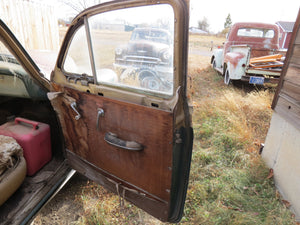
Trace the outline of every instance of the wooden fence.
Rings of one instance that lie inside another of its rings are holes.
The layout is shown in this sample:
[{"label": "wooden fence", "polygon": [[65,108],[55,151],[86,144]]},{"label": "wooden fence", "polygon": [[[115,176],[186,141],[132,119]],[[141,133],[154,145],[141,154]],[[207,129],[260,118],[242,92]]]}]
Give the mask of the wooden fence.
[{"label": "wooden fence", "polygon": [[5,22],[25,48],[29,50],[35,49],[42,50],[50,50],[57,51],[59,48],[59,30],[57,17],[55,11],[54,6],[52,6],[40,3],[21,0],[0,0],[0,18]]}]

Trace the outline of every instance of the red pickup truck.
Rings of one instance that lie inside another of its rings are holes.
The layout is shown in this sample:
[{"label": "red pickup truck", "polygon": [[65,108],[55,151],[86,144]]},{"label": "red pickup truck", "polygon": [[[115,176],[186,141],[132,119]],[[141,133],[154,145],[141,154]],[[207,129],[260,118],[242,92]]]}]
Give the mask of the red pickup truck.
[{"label": "red pickup truck", "polygon": [[277,83],[282,69],[285,53],[279,49],[279,30],[278,26],[274,24],[256,23],[236,23],[231,28],[223,47],[214,50],[211,60],[211,63],[214,69],[221,73],[224,77],[224,83],[228,85],[231,80],[239,80],[246,81],[253,84]]}]

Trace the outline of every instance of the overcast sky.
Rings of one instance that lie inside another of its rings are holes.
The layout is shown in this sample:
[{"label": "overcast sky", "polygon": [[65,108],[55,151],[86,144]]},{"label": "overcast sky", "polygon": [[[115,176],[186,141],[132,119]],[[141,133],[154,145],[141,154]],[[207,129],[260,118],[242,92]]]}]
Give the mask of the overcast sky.
[{"label": "overcast sky", "polygon": [[[277,21],[295,21],[297,16],[300,5],[300,0],[246,0],[242,1],[232,0],[190,0],[190,26],[198,27],[198,21],[206,17],[210,26],[209,30],[214,33],[218,32],[223,30],[226,17],[230,12],[231,18],[233,23],[238,22],[257,22],[274,23]],[[58,7],[58,17],[61,18],[67,14],[68,7]],[[63,1],[61,0],[41,0],[50,4],[57,4],[57,1]],[[83,0],[90,3],[97,2],[94,0]],[[110,0],[101,0],[102,3]]]},{"label": "overcast sky", "polygon": [[297,16],[300,5],[300,0],[246,0],[242,1],[230,0],[209,0],[205,1],[199,0],[190,0],[190,26],[197,26],[198,25],[197,21],[203,19],[203,17],[206,17],[210,26],[209,28],[212,32],[216,32],[221,31],[224,27],[224,22],[229,12],[233,23],[238,22],[257,22],[274,23],[277,21],[295,21]]}]

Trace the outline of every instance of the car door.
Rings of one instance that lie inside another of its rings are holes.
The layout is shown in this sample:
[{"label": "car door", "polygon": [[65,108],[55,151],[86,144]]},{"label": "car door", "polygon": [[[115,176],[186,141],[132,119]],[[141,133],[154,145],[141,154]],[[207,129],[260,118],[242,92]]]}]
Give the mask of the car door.
[{"label": "car door", "polygon": [[[51,91],[48,96],[59,118],[65,141],[66,157],[70,165],[81,173],[119,195],[120,199],[126,199],[162,221],[178,222],[182,215],[188,181],[191,156],[193,135],[186,93],[188,14],[187,0],[166,0],[158,1],[130,0],[105,3],[85,10],[74,19],[64,39],[55,70],[51,73]],[[144,30],[138,37],[134,33],[138,30]]]}]

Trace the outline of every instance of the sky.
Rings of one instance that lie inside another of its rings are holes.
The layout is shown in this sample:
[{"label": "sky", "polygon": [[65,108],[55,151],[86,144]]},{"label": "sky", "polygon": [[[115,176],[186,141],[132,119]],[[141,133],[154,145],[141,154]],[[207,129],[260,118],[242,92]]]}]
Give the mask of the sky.
[{"label": "sky", "polygon": [[190,0],[190,27],[193,26],[198,27],[198,21],[203,19],[205,16],[208,21],[209,25],[209,30],[214,33],[216,33],[223,30],[226,17],[230,13],[232,22],[257,22],[274,23],[278,21],[287,21],[294,22],[296,19],[300,5],[300,0],[246,0],[242,1],[232,0],[208,0],[204,1],[200,0]]},{"label": "sky", "polygon": [[[209,28],[210,32],[215,33],[222,31],[224,27],[224,23],[227,16],[230,12],[232,22],[257,22],[274,23],[278,21],[288,21],[292,22],[296,20],[300,5],[300,0],[190,0],[190,26],[198,27],[198,21],[206,17],[209,24]],[[71,15],[68,13],[71,8],[59,6],[58,9],[58,17],[61,18],[65,15]],[[35,0],[46,2],[49,4],[56,4],[64,0]],[[91,0],[80,0],[92,4],[99,1]],[[101,2],[106,2],[111,0],[101,0]]]}]

